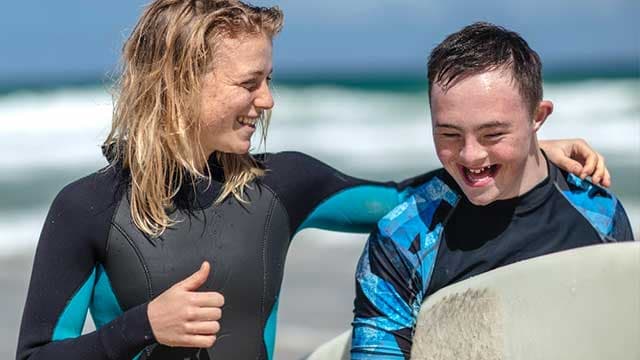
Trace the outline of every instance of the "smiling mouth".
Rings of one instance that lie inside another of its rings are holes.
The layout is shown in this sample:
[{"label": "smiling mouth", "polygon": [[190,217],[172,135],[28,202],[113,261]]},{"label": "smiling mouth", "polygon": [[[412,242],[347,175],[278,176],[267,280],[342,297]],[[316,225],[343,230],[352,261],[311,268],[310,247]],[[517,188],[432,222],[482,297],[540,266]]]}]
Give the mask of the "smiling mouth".
[{"label": "smiling mouth", "polygon": [[237,120],[237,122],[244,126],[248,126],[255,129],[256,127],[256,125],[259,119],[259,117],[254,118],[244,117],[238,117]]},{"label": "smiling mouth", "polygon": [[459,165],[460,170],[462,174],[466,184],[473,187],[478,187],[485,186],[491,182],[495,177],[497,173],[501,166],[495,164],[483,167],[475,168],[470,168]]}]

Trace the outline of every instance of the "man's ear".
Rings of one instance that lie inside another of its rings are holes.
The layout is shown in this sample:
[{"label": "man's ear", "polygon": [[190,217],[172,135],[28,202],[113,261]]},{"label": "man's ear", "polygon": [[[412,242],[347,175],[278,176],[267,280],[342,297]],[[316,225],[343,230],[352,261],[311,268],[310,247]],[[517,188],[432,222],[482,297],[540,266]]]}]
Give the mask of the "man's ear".
[{"label": "man's ear", "polygon": [[533,121],[534,131],[538,131],[541,127],[550,114],[551,115],[554,107],[552,101],[544,100],[539,103],[535,113]]}]

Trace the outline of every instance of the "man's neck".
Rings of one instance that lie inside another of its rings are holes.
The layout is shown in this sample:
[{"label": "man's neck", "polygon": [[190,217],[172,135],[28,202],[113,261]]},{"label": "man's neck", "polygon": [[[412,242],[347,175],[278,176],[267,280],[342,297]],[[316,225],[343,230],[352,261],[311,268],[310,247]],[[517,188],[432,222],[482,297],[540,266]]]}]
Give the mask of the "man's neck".
[{"label": "man's neck", "polygon": [[549,173],[547,161],[546,157],[536,142],[533,154],[528,157],[526,165],[525,164],[524,174],[517,196],[521,196],[529,191],[545,179],[546,179]]}]

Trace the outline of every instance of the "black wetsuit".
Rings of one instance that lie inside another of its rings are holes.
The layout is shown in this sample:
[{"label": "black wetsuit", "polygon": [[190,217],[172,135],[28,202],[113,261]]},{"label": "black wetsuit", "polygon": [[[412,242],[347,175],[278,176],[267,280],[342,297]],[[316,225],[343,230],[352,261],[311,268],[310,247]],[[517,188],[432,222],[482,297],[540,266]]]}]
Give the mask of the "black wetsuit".
[{"label": "black wetsuit", "polygon": [[[273,352],[278,298],[286,254],[292,237],[300,229],[311,227],[357,232],[369,232],[378,219],[404,199],[404,188],[421,182],[419,177],[400,184],[371,182],[349,177],[304,154],[287,152],[256,156],[268,172],[246,189],[247,203],[241,203],[231,196],[218,205],[214,204],[224,180],[221,168],[212,160],[212,184],[202,180],[196,187],[186,186],[179,192],[172,217],[180,221],[157,238],[148,238],[132,224],[128,198],[129,178],[126,171],[113,167],[73,182],[62,190],[53,202],[42,231],[37,250],[18,343],[17,359],[210,359],[271,359]],[[202,289],[221,292],[225,297],[221,330],[213,347],[209,349],[172,348],[156,344],[147,316],[148,302],[197,270],[204,259],[212,264],[211,274]],[[81,332],[88,308],[98,329],[82,336]]]}]

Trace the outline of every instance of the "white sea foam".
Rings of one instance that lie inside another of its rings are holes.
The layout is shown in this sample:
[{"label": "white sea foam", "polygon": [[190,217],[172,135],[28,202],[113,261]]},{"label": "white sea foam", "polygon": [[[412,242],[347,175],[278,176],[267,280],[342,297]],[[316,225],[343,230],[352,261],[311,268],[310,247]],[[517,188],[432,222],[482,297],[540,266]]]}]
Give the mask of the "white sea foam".
[{"label": "white sea foam", "polygon": [[65,167],[84,163],[93,164],[100,161],[99,145],[108,132],[111,118],[111,100],[105,91],[96,90],[65,90],[48,93],[18,93],[0,99],[0,172],[19,171],[28,171],[33,168],[42,167]]},{"label": "white sea foam", "polygon": [[[434,154],[427,111],[426,92],[413,94],[363,91],[326,87],[301,88],[276,87],[275,95],[276,103],[266,149],[270,151],[293,150],[307,152],[349,172],[385,169],[391,179],[394,172],[404,169],[427,169],[436,167],[438,163]],[[46,169],[96,169],[104,164],[99,147],[109,130],[112,109],[110,96],[102,89],[69,89],[46,93],[23,93],[0,97],[0,183],[9,183]],[[544,97],[555,101],[555,111],[542,129],[542,138],[583,137],[595,147],[609,156],[608,160],[639,168],[640,148],[640,79],[590,81],[547,85]],[[0,216],[0,255],[35,246],[48,204],[43,203],[38,209],[5,208]],[[623,198],[636,232],[640,223],[640,205],[633,194],[632,201]]]},{"label": "white sea foam", "polygon": [[[315,87],[300,89],[282,87],[276,89],[277,106],[274,111],[267,150],[293,149],[310,152],[318,156],[345,158],[347,162],[363,163],[364,159],[377,158],[370,166],[381,166],[408,158],[429,159],[428,164],[434,161],[425,93],[409,94],[359,91],[326,87]],[[30,168],[47,166],[64,167],[70,164],[95,164],[101,161],[99,146],[109,130],[112,107],[110,98],[103,89],[88,90],[65,90],[48,93],[11,95],[0,99],[0,170],[26,170]],[[583,137],[600,150],[615,155],[626,155],[627,160],[640,155],[640,105],[637,97],[640,92],[640,80],[608,80],[562,84],[552,84],[546,87],[546,97],[555,101],[555,111],[542,129],[542,138]]]}]

